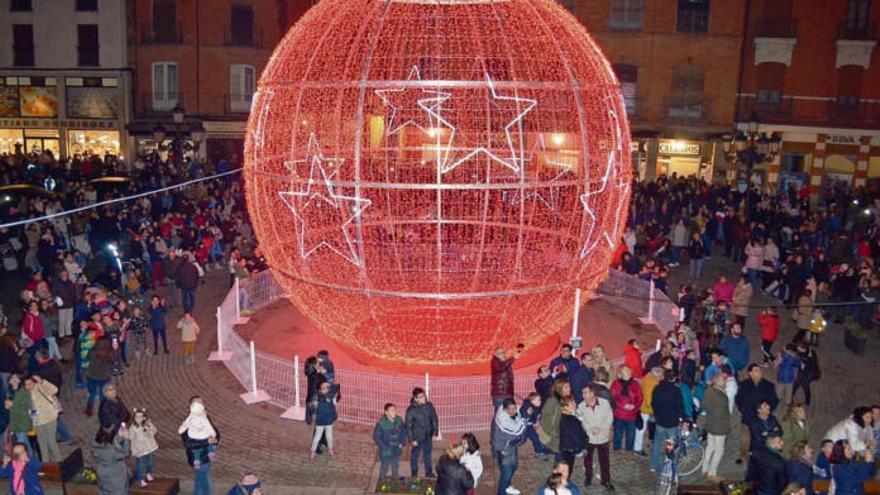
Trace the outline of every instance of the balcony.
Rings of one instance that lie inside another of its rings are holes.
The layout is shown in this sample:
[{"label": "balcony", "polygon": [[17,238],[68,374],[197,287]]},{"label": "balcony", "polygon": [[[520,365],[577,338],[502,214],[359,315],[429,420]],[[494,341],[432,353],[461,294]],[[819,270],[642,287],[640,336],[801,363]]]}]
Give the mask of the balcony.
[{"label": "balcony", "polygon": [[669,123],[685,125],[698,125],[707,123],[711,121],[713,106],[711,100],[704,98],[700,100],[689,100],[685,101],[664,97],[663,102],[663,120]]},{"label": "balcony", "polygon": [[880,123],[880,106],[877,102],[844,100],[846,99],[828,101],[827,118],[829,124],[845,127],[863,126],[870,128],[876,128]]},{"label": "balcony", "polygon": [[176,106],[183,106],[183,94],[176,92],[145,92],[142,97],[142,106],[146,112],[170,112]]},{"label": "balcony", "polygon": [[224,45],[228,47],[244,47],[260,49],[265,48],[263,38],[263,30],[258,30],[250,33],[250,36],[244,35],[240,33],[233,33],[230,26],[226,25],[224,29],[225,36],[224,41]]},{"label": "balcony", "polygon": [[755,36],[765,38],[797,38],[797,20],[789,18],[761,18],[757,20],[755,31]]},{"label": "balcony", "polygon": [[250,113],[254,93],[246,93],[244,94],[227,94],[225,98],[226,104],[226,111],[229,113]]},{"label": "balcony", "polygon": [[839,25],[838,40],[874,41],[878,39],[877,35],[878,25],[876,22],[864,23],[856,23],[844,21]]},{"label": "balcony", "polygon": [[793,114],[794,100],[790,97],[783,96],[777,101],[759,101],[753,97],[740,97],[739,102],[738,115],[742,117],[747,117],[753,114],[757,115],[760,121],[768,123],[783,122],[791,118]]},{"label": "balcony", "polygon": [[179,22],[171,26],[148,24],[144,24],[141,29],[141,42],[144,44],[179,44],[183,43],[182,26]]}]

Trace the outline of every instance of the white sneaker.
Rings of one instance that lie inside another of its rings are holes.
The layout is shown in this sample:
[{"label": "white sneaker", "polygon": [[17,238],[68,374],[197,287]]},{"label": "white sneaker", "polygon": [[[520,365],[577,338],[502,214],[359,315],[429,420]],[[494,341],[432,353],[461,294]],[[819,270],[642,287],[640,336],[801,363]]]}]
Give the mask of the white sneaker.
[{"label": "white sneaker", "polygon": [[520,490],[517,489],[511,486],[506,489],[505,493],[509,495],[519,495],[521,494]]}]

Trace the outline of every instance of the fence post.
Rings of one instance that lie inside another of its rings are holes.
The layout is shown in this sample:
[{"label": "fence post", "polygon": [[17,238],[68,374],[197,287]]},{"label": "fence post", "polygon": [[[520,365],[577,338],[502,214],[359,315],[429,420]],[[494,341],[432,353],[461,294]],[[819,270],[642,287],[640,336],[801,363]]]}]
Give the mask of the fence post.
[{"label": "fence post", "polygon": [[209,361],[228,361],[231,356],[231,352],[223,350],[223,323],[220,306],[218,307],[216,312],[217,328],[217,350],[211,353],[208,358]]},{"label": "fence post", "polygon": [[240,287],[239,278],[235,276],[234,282],[235,298],[236,321],[241,320],[240,292]]},{"label": "fence post", "polygon": [[581,339],[578,335],[579,319],[579,312],[581,297],[581,289],[577,288],[575,292],[572,327],[572,332],[570,340],[570,343],[574,349],[579,349],[581,346]]},{"label": "fence post", "polygon": [[299,356],[295,354],[294,359],[294,405],[291,407],[285,410],[281,417],[285,419],[289,419],[299,421],[305,421],[305,407],[301,405],[300,378],[299,370],[300,370]]},{"label": "fence post", "polygon": [[648,314],[644,317],[640,318],[640,323],[647,325],[651,325],[655,324],[654,315],[654,300],[655,286],[653,280],[652,280],[649,287]]},{"label": "fence post", "polygon": [[251,384],[251,391],[240,395],[241,398],[248,404],[252,404],[267,401],[269,398],[267,394],[263,391],[258,389],[257,385],[256,364],[256,354],[254,342],[250,340],[250,362]]}]

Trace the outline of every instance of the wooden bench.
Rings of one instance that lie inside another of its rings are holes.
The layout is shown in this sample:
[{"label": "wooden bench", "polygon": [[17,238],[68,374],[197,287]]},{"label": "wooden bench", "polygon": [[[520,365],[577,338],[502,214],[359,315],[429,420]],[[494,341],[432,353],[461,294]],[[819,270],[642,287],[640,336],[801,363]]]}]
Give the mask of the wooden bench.
[{"label": "wooden bench", "polygon": [[[864,495],[880,495],[880,480],[868,480],[863,483]],[[814,480],[813,487],[814,492],[822,492],[827,493],[830,484],[830,480]]]},{"label": "wooden bench", "polygon": [[83,454],[82,449],[77,448],[60,463],[48,463],[44,464],[40,472],[41,485],[45,488],[53,488],[64,489],[64,484],[82,470],[83,466]]},{"label": "wooden bench", "polygon": [[178,495],[180,492],[180,483],[178,478],[155,478],[154,482],[150,482],[147,486],[142,488],[137,481],[133,483],[130,489],[130,495]]},{"label": "wooden bench", "polygon": [[724,493],[720,483],[715,483],[713,484],[707,484],[699,485],[695,484],[681,485],[678,486],[678,495],[723,495]]}]

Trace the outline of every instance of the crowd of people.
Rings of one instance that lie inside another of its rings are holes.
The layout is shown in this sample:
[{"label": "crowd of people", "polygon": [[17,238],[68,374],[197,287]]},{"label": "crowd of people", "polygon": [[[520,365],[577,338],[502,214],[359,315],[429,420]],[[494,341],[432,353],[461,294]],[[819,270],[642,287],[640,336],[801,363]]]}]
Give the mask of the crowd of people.
[{"label": "crowd of people", "polygon": [[[48,152],[0,156],[0,185],[29,184],[38,187],[4,199],[3,224],[22,223],[0,229],[0,249],[6,269],[29,274],[19,294],[18,306],[7,305],[0,321],[0,393],[5,399],[0,418],[6,456],[0,473],[8,477],[12,493],[39,493],[41,463],[63,461],[60,446],[72,441],[65,421],[65,410],[81,406],[88,418],[97,415],[96,434],[87,446],[93,457],[100,493],[116,495],[128,493],[131,480],[143,487],[154,482],[153,457],[158,448],[156,425],[149,417],[146,403],[132,409],[123,401],[115,379],[137,362],[170,353],[169,324],[179,338],[179,355],[184,362],[192,364],[196,342],[202,330],[193,315],[206,272],[216,270],[228,273],[230,284],[265,268],[246,215],[240,180],[229,176],[200,181],[190,186],[124,201],[122,197],[228,171],[229,163],[205,164],[157,153],[140,158],[130,168],[113,156],[56,160]],[[210,473],[221,435],[207,415],[203,398],[193,397],[179,431],[194,478],[194,494],[213,494]],[[260,481],[250,472],[229,492],[240,495],[260,493]],[[88,392],[85,404],[79,406],[60,393],[65,380]],[[98,201],[111,201],[104,206],[67,215],[59,213]],[[107,188],[94,178],[124,176]],[[134,457],[133,477],[128,465]]]},{"label": "crowd of people", "polygon": [[[812,492],[814,479],[830,479],[841,494],[873,475],[873,460],[880,437],[880,406],[860,406],[813,445],[808,414],[812,401],[811,384],[822,377],[817,348],[826,326],[844,322],[868,329],[875,325],[880,237],[869,197],[842,189],[826,193],[821,210],[813,210],[799,191],[740,194],[731,188],[676,177],[633,185],[635,205],[613,266],[672,294],[668,279],[671,269],[687,263],[688,282],[671,295],[682,311],[679,326],[663,338],[655,352],[645,353],[634,338],[623,347],[623,364],[614,366],[601,345],[582,352],[563,344],[560,355],[538,370],[532,394],[515,397],[513,367],[523,348],[497,350],[491,361],[491,456],[498,471],[498,494],[518,494],[513,485],[522,445],[529,441],[536,456],[555,458],[553,470],[539,494],[577,494],[574,462],[582,457],[585,483],[614,491],[610,467],[612,451],[628,451],[645,458],[652,473],[661,471],[668,459],[665,446],[694,424],[707,436],[702,475],[715,482],[727,439],[739,431],[739,463],[759,495]],[[129,173],[117,160],[89,158],[62,162],[45,155],[0,156],[0,182],[55,185],[53,194],[23,195],[4,211],[4,222],[51,217],[0,230],[0,251],[30,273],[21,291],[18,308],[8,308],[0,332],[0,385],[5,401],[0,417],[8,449],[2,469],[13,487],[37,485],[40,462],[60,462],[62,445],[70,441],[64,410],[75,406],[59,394],[69,369],[77,387],[87,389],[86,416],[98,415],[97,433],[90,444],[102,493],[124,494],[129,480],[128,458],[134,457],[134,480],[143,486],[152,482],[157,430],[144,404],[129,410],[113,380],[137,362],[170,352],[168,324],[179,338],[179,358],[191,364],[201,329],[194,316],[200,288],[211,269],[228,273],[230,283],[266,268],[244,208],[240,181],[225,177],[69,215],[52,216],[62,210],[209,175],[223,168],[154,155],[138,160],[125,187],[104,190],[84,182],[92,177]],[[401,453],[409,448],[411,476],[436,477],[436,494],[472,493],[484,472],[479,443],[475,434],[465,433],[434,462],[433,451],[441,420],[424,390],[416,387],[404,414],[389,402],[373,430],[383,477],[397,478]],[[335,456],[333,431],[341,389],[326,350],[305,361],[307,421],[315,426],[309,454]],[[220,433],[207,415],[203,398],[193,397],[179,430],[194,477],[195,493],[212,493],[210,471],[218,452]],[[742,266],[742,271],[708,281],[703,260],[721,255]],[[778,344],[782,321],[790,315],[799,332],[785,345]],[[259,493],[255,476],[250,472],[232,493]],[[755,296],[760,292],[779,300],[761,309],[754,326]],[[747,334],[760,335],[761,347],[753,349]]]}]

